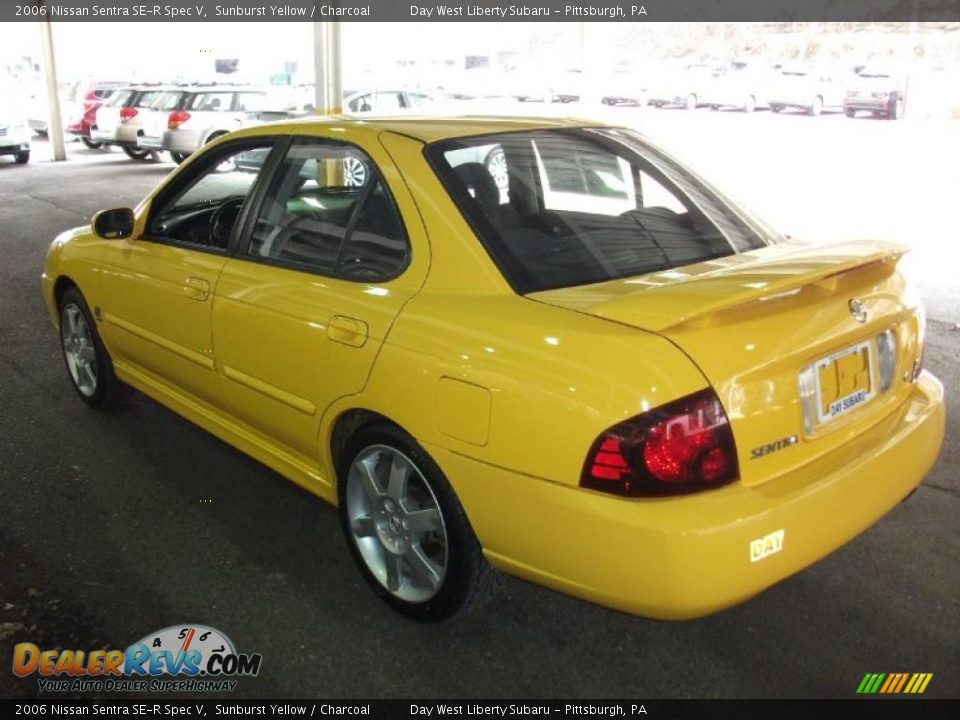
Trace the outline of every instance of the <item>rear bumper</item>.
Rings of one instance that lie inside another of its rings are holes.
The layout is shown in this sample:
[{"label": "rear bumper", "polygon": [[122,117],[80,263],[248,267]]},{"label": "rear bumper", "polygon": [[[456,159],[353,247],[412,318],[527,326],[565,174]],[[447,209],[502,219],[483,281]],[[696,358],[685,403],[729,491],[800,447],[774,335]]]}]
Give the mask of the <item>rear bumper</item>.
[{"label": "rear bumper", "polygon": [[856,99],[844,99],[844,110],[850,110],[880,112],[889,112],[892,106],[890,101],[886,99],[880,100],[874,100],[860,98]]},{"label": "rear bumper", "polygon": [[91,129],[91,140],[108,145],[125,146],[136,147],[138,143],[138,127],[127,128],[119,125],[111,130],[103,130],[94,125]]},{"label": "rear bumper", "polygon": [[[845,447],[786,476],[750,488],[739,483],[699,495],[651,500],[627,500],[544,481],[483,464],[437,447],[427,447],[452,481],[491,564],[520,577],[612,608],[661,619],[684,619],[707,615],[743,601],[821,559],[864,531],[904,499],[922,480],[936,459],[943,441],[945,418],[942,384],[929,373],[923,373],[909,400],[892,414]],[[783,530],[782,550],[755,561],[751,559],[751,542]]]},{"label": "rear bumper", "polygon": [[180,128],[173,130],[168,130],[164,132],[162,140],[162,145],[165,150],[189,154],[195,152],[201,144],[202,137],[198,131]]}]

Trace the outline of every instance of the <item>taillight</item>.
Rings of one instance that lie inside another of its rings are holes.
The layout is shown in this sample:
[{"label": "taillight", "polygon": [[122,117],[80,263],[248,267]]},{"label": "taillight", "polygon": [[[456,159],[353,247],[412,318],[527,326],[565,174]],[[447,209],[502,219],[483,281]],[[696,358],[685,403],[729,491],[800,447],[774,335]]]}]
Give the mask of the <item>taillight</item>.
[{"label": "taillight", "polygon": [[611,493],[629,496],[653,496],[677,494],[715,488],[736,480],[739,474],[735,445],[730,425],[716,393],[708,389],[673,402],[616,425],[603,433],[594,443],[588,455],[581,477],[580,486]]},{"label": "taillight", "polygon": [[129,120],[137,116],[138,112],[136,108],[129,107],[125,107],[120,110],[119,116],[122,121]]},{"label": "taillight", "polygon": [[168,129],[175,129],[190,119],[190,115],[187,111],[178,110],[170,113],[168,117]]}]

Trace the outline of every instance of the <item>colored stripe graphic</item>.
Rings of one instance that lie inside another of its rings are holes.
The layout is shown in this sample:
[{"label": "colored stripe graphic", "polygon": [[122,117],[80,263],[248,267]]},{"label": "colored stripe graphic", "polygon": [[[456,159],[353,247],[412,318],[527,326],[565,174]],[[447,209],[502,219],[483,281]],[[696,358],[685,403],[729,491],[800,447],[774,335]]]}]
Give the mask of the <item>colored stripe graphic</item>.
[{"label": "colored stripe graphic", "polygon": [[856,694],[922,694],[933,677],[933,673],[866,673],[856,689]]}]

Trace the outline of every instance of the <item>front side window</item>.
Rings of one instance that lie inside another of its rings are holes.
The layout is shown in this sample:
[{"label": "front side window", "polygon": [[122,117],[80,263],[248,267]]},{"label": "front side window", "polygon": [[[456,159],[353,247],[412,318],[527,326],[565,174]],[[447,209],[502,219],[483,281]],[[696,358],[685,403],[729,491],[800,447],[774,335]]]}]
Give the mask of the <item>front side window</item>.
[{"label": "front side window", "polygon": [[394,277],[407,265],[409,246],[398,211],[384,181],[370,159],[358,149],[350,145],[302,140],[292,145],[273,179],[254,227],[247,252],[252,257],[312,272],[354,280],[381,281]]},{"label": "front side window", "polygon": [[240,212],[258,177],[272,146],[272,140],[237,143],[207,153],[189,168],[185,178],[178,178],[174,185],[163,192],[154,203],[147,226],[146,238],[193,246],[202,249],[221,251],[226,249]]},{"label": "front side window", "polygon": [[670,269],[761,247],[773,240],[766,229],[738,210],[691,173],[629,131],[593,129],[518,132],[445,141],[428,146],[427,156],[450,194],[508,280],[521,293],[595,283]]}]

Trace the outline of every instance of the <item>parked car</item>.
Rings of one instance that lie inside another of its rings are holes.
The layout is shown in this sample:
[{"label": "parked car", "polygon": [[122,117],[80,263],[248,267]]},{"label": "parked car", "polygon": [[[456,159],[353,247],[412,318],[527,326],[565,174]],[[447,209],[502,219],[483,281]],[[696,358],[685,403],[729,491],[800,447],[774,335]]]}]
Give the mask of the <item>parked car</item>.
[{"label": "parked car", "polygon": [[95,149],[101,147],[100,143],[91,140],[91,128],[95,122],[97,111],[103,103],[109,99],[116,91],[129,86],[129,83],[109,81],[96,81],[88,83],[84,83],[78,86],[80,91],[78,97],[82,98],[82,103],[67,124],[66,131],[78,137],[88,148]]},{"label": "parked car", "polygon": [[29,163],[31,147],[31,131],[26,118],[20,110],[7,107],[8,108],[0,108],[0,156],[7,155],[13,156],[16,163],[23,164]]},{"label": "parked car", "polygon": [[732,109],[750,113],[758,108],[767,106],[766,91],[769,84],[769,71],[738,62],[725,66],[720,66],[715,69],[711,82],[704,84],[700,101],[713,109]]},{"label": "parked car", "polygon": [[[447,618],[495,586],[493,567],[605,606],[660,618],[693,618],[738,604],[817,561],[861,533],[911,494],[937,459],[946,428],[942,384],[923,368],[924,318],[917,294],[898,264],[904,248],[866,239],[827,246],[786,241],[635,131],[562,120],[466,118],[382,120],[338,117],[247,128],[207,144],[136,207],[101,211],[90,225],[60,234],[47,252],[42,294],[59,335],[68,378],[81,401],[97,409],[114,404],[131,385],[336,506],[348,548],[371,589],[395,610],[423,622]],[[480,158],[499,145],[510,181],[506,198]],[[341,172],[348,157],[365,166],[364,184],[347,186]],[[307,543],[306,555],[330,550]],[[245,162],[255,152],[269,161]]]},{"label": "parked car", "polygon": [[250,115],[264,108],[267,103],[267,92],[263,89],[245,86],[191,86],[172,90],[161,95],[144,118],[143,134],[138,137],[138,148],[148,151],[168,151],[173,159],[179,163],[208,142],[232,130],[242,127]]},{"label": "parked car", "polygon": [[843,83],[832,73],[813,67],[789,67],[781,69],[773,79],[768,93],[770,109],[778,113],[787,108],[797,109],[814,116],[820,115],[823,110],[838,110],[843,108],[844,96]]},{"label": "parked car", "polygon": [[641,107],[647,105],[647,92],[643,82],[638,79],[636,73],[631,70],[619,69],[599,73],[589,85],[593,89],[586,91],[585,95],[595,97],[598,93],[601,104],[611,106],[628,106]]},{"label": "parked car", "polygon": [[[60,103],[62,128],[66,129],[70,122],[70,118],[77,117],[82,113],[82,100],[80,96],[82,83],[75,81],[60,81],[58,85],[58,94]],[[49,121],[50,113],[45,94],[42,90],[32,97],[28,114],[28,124],[32,131],[41,136],[46,136],[49,131]]]},{"label": "parked car", "polygon": [[345,92],[342,105],[344,112],[352,114],[361,113],[390,114],[427,107],[433,103],[433,95],[422,91],[410,91],[397,89],[352,90]]},{"label": "parked car", "polygon": [[708,94],[715,70],[715,66],[704,63],[693,63],[679,69],[671,68],[661,68],[659,72],[651,78],[649,85],[648,103],[656,107],[673,106],[681,106],[688,110],[693,110],[705,104],[704,99]]},{"label": "parked car", "polygon": [[843,102],[844,111],[847,117],[855,117],[858,112],[865,111],[875,116],[895,120],[903,119],[906,102],[906,81],[901,75],[893,71],[880,68],[867,67],[860,70],[852,79]]},{"label": "parked car", "polygon": [[138,146],[138,140],[142,133],[142,114],[169,88],[155,85],[143,85],[119,89],[97,110],[94,123],[91,127],[91,140],[99,145],[120,147],[131,159],[144,160],[151,156],[152,151]]}]

